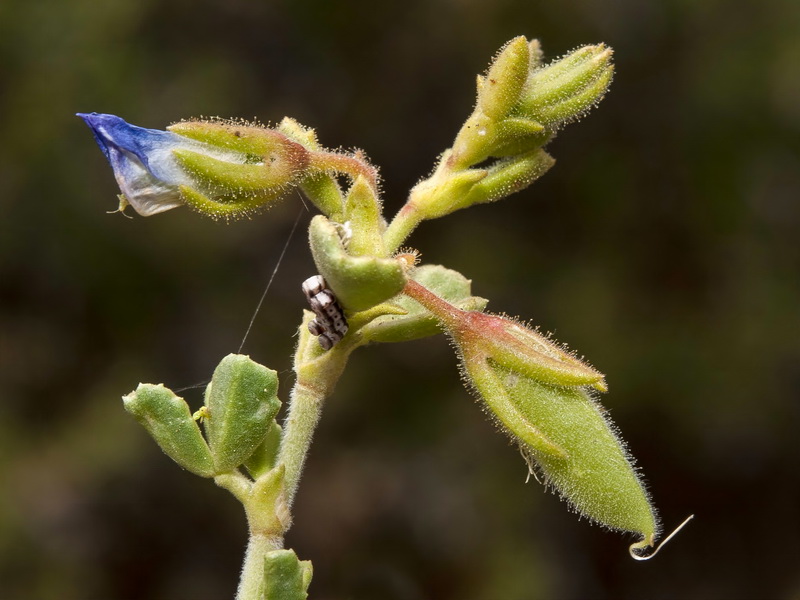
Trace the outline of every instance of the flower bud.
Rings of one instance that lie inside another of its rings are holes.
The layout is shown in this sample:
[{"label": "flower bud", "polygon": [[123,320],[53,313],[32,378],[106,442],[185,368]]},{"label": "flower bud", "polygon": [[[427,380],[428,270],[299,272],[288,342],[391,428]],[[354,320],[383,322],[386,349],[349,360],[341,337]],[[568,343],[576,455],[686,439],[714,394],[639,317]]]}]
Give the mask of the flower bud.
[{"label": "flower bud", "polygon": [[529,68],[530,52],[527,41],[522,35],[508,42],[499,52],[481,84],[478,97],[478,105],[481,111],[492,119],[499,119],[507,115],[518,101],[527,77]]},{"label": "flower bud", "polygon": [[652,546],[659,529],[654,509],[625,448],[607,414],[584,386],[565,386],[548,384],[489,359],[482,359],[465,351],[462,366],[466,378],[503,429],[515,440],[544,476],[546,484],[550,485],[581,514],[609,528],[637,533],[643,539],[637,546]]},{"label": "flower bud", "polygon": [[209,416],[203,422],[217,472],[227,472],[239,466],[249,458],[264,440],[272,422],[280,407],[280,402],[277,397],[278,378],[276,372],[256,363],[246,356],[232,354],[225,357],[217,367],[206,392],[206,404]]},{"label": "flower bud", "polygon": [[500,427],[519,444],[525,454],[535,463],[550,485],[581,514],[611,528],[638,533],[643,539],[634,546],[652,545],[658,532],[658,525],[653,507],[624,447],[607,415],[593,398],[588,388],[606,391],[604,375],[534,331],[508,318],[459,309],[413,281],[409,281],[404,292],[432,313],[451,336],[458,352],[465,381],[476,392]]},{"label": "flower bud", "polygon": [[163,385],[140,384],[135,391],[123,397],[124,408],[142,424],[165,453],[183,468],[201,477],[212,477],[215,473],[214,462],[208,446],[186,402]]},{"label": "flower bud", "polygon": [[300,144],[273,130],[232,123],[191,121],[176,123],[167,132],[132,126],[113,114],[78,114],[92,130],[98,144],[110,163],[122,194],[120,208],[130,205],[142,216],[150,216],[185,204],[213,217],[233,217],[245,215],[283,196],[307,168],[307,152]]},{"label": "flower bud", "polygon": [[534,120],[545,125],[552,131],[556,130],[560,125],[580,117],[601,100],[607,90],[613,75],[612,50],[604,45],[600,44],[593,46],[585,46],[554,62],[531,73],[522,94],[522,99],[516,110],[517,114]]},{"label": "flower bud", "polygon": [[555,160],[548,153],[541,149],[537,149],[532,151],[496,161],[487,171],[487,176],[478,182],[463,196],[459,198],[453,209],[464,208],[477,204],[493,202],[508,196],[527,187],[544,174],[555,164]]}]

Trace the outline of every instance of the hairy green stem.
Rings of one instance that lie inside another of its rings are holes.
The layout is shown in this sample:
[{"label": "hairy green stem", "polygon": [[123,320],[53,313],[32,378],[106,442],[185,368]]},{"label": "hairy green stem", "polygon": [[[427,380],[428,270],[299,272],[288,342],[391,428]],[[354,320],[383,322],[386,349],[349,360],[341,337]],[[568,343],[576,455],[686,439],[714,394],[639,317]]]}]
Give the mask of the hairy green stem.
[{"label": "hairy green stem", "polygon": [[423,219],[413,202],[408,201],[401,209],[389,225],[384,234],[384,245],[388,253],[396,252],[403,243]]},{"label": "hairy green stem", "polygon": [[283,536],[251,533],[249,538],[240,580],[235,600],[261,600],[263,595],[265,566],[265,557],[268,552],[283,548]]}]

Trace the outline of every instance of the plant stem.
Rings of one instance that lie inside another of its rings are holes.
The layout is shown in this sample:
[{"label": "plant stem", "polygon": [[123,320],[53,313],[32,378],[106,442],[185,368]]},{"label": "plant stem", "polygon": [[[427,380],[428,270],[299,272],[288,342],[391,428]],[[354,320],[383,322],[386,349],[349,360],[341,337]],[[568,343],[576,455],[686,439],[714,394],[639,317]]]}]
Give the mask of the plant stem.
[{"label": "plant stem", "polygon": [[419,224],[422,219],[417,208],[413,202],[408,201],[401,209],[392,221],[384,234],[384,242],[387,252],[391,253],[397,250]]},{"label": "plant stem", "polygon": [[290,399],[289,411],[284,426],[284,433],[280,453],[280,461],[286,466],[285,485],[288,506],[292,505],[302,471],[315,429],[320,419],[322,406],[325,396],[316,388],[305,385],[298,381],[293,388]]},{"label": "plant stem", "polygon": [[284,483],[287,504],[290,508],[294,499],[313,435],[320,418],[322,406],[325,398],[331,394],[340,376],[355,345],[344,340],[331,350],[324,353],[310,356],[307,341],[317,342],[303,331],[297,351],[295,369],[297,379],[290,396],[288,413],[283,426],[283,433],[278,461],[286,467]]},{"label": "plant stem", "polygon": [[235,600],[261,600],[263,591],[266,554],[271,551],[281,549],[283,545],[283,537],[255,533],[251,533],[249,538],[244,562]]}]

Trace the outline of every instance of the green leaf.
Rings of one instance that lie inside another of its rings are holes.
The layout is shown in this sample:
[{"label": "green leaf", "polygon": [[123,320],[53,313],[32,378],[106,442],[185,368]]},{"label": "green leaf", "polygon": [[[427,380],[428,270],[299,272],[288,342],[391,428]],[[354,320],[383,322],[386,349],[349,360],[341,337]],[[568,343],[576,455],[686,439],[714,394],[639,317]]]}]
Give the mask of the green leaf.
[{"label": "green leaf", "polygon": [[280,402],[277,397],[278,378],[276,372],[256,363],[246,356],[230,354],[220,362],[206,391],[206,404],[209,414],[204,424],[217,472],[227,472],[243,464],[265,439],[271,424],[280,407]]},{"label": "green leaf", "polygon": [[264,579],[265,583],[264,600],[304,600],[308,597],[307,592],[313,572],[311,561],[300,561],[294,551],[282,549],[272,551],[266,554],[264,566]]},{"label": "green leaf", "polygon": [[142,424],[165,453],[186,470],[203,477],[213,477],[215,470],[212,455],[186,402],[161,384],[140,384],[135,391],[123,397],[124,408]]}]

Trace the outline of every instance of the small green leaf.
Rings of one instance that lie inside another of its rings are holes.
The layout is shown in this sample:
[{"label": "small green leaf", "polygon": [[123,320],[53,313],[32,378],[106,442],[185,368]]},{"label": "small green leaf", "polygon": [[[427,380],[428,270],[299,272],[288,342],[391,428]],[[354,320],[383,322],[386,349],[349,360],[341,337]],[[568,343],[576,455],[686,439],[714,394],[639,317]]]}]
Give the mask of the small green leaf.
[{"label": "small green leaf", "polygon": [[123,397],[124,408],[142,424],[165,453],[186,470],[203,477],[212,477],[215,471],[212,455],[186,402],[162,385],[140,384],[135,391]]},{"label": "small green leaf", "polygon": [[277,397],[278,378],[276,372],[256,363],[247,356],[232,354],[225,357],[216,368],[206,393],[206,404],[209,414],[204,423],[217,472],[222,473],[238,467],[247,460],[264,440],[281,404]]},{"label": "small green leaf", "polygon": [[300,561],[293,550],[275,550],[266,554],[264,566],[265,570],[264,575],[265,586],[264,593],[264,600],[304,600],[308,597],[307,592],[313,572],[311,561]]}]

